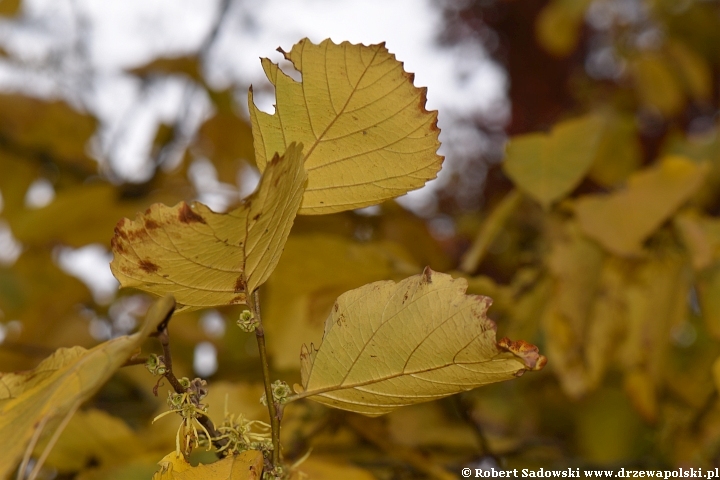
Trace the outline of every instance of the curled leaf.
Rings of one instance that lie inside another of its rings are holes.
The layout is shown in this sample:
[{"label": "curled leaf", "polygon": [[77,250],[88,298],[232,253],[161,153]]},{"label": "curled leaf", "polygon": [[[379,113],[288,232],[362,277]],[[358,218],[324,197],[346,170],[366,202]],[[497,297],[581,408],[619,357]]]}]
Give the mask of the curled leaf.
[{"label": "curled leaf", "polygon": [[276,113],[272,115],[260,111],[254,104],[252,88],[249,93],[249,106],[258,167],[263,170],[276,151],[284,151],[290,141],[299,141],[305,145],[305,166],[308,172],[308,182],[299,214],[325,214],[373,205],[420,187],[436,176],[444,157],[435,154],[439,146],[436,111],[426,111],[426,89],[413,86],[414,75],[404,71],[403,66],[382,44],[368,46],[343,43],[338,45],[327,39],[317,46],[304,38],[284,55],[302,75],[302,82],[295,81],[267,59],[261,60],[265,73],[276,89]]},{"label": "curled leaf", "polygon": [[111,264],[112,271],[123,287],[133,287],[158,295],[172,293],[185,310],[222,305],[243,304],[254,290],[266,281],[278,262],[301,200],[306,177],[302,164],[302,145],[291,144],[283,157],[275,156],[268,166],[255,193],[248,197],[241,206],[225,214],[215,213],[204,205],[196,202],[191,205],[182,202],[172,207],[156,203],[133,221],[124,218],[118,223],[112,243],[114,258]]},{"label": "curled leaf", "polygon": [[319,349],[303,347],[301,355],[302,392],[296,397],[307,397],[330,406],[374,416],[389,412],[398,407],[433,400],[495,382],[512,379],[528,370],[539,370],[547,363],[536,347],[525,342],[513,342],[507,339],[496,342],[496,325],[485,316],[492,299],[483,296],[466,295],[467,281],[427,269],[421,274],[412,276],[398,283],[390,281],[375,282],[345,293],[339,297],[326,323],[323,341]]},{"label": "curled leaf", "polygon": [[32,370],[27,372],[0,374],[0,450],[4,456],[0,466],[0,478],[6,478],[32,437],[38,438],[41,431],[49,421],[64,417],[68,419],[80,404],[91,397],[131,355],[157,326],[171,315],[176,302],[169,296],[158,301],[149,311],[143,329],[134,335],[119,337],[103,343],[90,350],[79,347],[59,349]]}]

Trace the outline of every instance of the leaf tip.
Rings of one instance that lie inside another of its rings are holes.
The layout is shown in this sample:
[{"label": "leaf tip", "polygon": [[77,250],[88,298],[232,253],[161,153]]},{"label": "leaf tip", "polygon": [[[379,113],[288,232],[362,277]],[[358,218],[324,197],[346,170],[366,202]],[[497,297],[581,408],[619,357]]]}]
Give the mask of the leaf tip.
[{"label": "leaf tip", "polygon": [[[511,353],[521,359],[525,365],[527,370],[537,371],[542,369],[547,364],[547,358],[539,353],[538,347],[523,340],[513,341],[506,337],[504,337],[496,344],[500,349]],[[524,373],[524,370],[521,370],[515,375],[520,376]]]},{"label": "leaf tip", "polygon": [[194,211],[193,211],[192,207],[185,202],[182,202],[179,209],[178,216],[178,220],[183,223],[187,224],[194,223],[200,223],[205,224],[207,223],[203,217]]},{"label": "leaf tip", "polygon": [[421,282],[425,284],[431,284],[432,282],[432,276],[435,272],[428,266],[426,266],[423,271]]}]

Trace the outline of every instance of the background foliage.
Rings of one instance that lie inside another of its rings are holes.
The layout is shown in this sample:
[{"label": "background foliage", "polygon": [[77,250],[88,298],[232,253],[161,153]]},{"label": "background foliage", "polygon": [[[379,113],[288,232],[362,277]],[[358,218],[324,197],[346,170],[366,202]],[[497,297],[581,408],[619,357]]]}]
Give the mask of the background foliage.
[{"label": "background foliage", "polygon": [[[281,262],[262,292],[275,375],[293,384],[299,380],[299,344],[320,340],[324,320],[338,294],[372,281],[403,278],[429,267],[469,278],[470,291],[494,298],[490,313],[502,335],[534,342],[548,358],[546,370],[515,381],[486,387],[437,402],[404,408],[377,419],[367,419],[304,402],[288,406],[283,433],[286,458],[298,459],[312,446],[308,468],[325,478],[419,478],[455,478],[460,466],[495,461],[508,468],[717,466],[720,461],[720,411],[717,407],[720,367],[720,135],[719,119],[720,5],[717,1],[447,1],[443,41],[453,43],[463,36],[494,45],[493,54],[508,70],[512,116],[504,131],[510,139],[503,162],[489,170],[479,210],[467,210],[458,197],[460,176],[440,194],[440,209],[428,223],[389,201],[374,217],[351,212],[318,217],[298,217]],[[20,256],[5,254],[0,271],[1,371],[29,370],[60,346],[90,347],[102,339],[131,331],[150,303],[147,296],[125,291],[104,299],[57,265],[68,249],[98,244],[107,248],[116,222],[159,201],[169,205],[199,196],[191,168],[195,158],[208,157],[220,183],[235,186],[246,172],[241,159],[254,162],[249,122],[236,114],[232,91],[214,91],[203,81],[200,52],[190,57],[156,60],[129,73],[143,79],[182,75],[207,91],[216,111],[192,136],[174,124],[154,131],[154,174],[144,183],[127,183],[88,156],[87,144],[97,128],[96,120],[63,102],[7,93],[0,95],[0,225],[22,245]],[[150,419],[164,408],[164,398],[151,395],[155,380],[140,367],[122,369],[73,419],[49,458],[46,470],[63,478],[149,477],[159,459],[173,449],[177,420],[169,416],[150,426]],[[231,409],[262,420],[258,363],[252,338],[232,326],[241,308],[231,306],[217,311],[181,313],[171,324],[177,374],[192,376],[198,344],[214,346],[218,369],[210,375],[210,414],[220,416],[227,392]],[[26,193],[39,179],[52,185],[56,197],[44,207],[34,208]],[[0,2],[3,15],[15,15],[17,3]],[[490,134],[498,133],[480,118],[475,127]],[[167,160],[174,151],[183,159],[172,168]]]}]

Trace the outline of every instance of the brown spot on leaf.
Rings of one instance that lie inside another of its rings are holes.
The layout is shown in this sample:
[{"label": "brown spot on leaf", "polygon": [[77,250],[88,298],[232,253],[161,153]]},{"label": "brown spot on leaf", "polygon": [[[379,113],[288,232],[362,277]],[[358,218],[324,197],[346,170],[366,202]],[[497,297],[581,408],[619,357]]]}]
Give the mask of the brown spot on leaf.
[{"label": "brown spot on leaf", "polygon": [[538,347],[523,340],[513,341],[504,336],[497,344],[500,349],[509,352],[523,360],[528,370],[539,370],[543,368],[547,362],[547,358],[539,353]]},{"label": "brown spot on leaf", "polygon": [[244,295],[239,295],[234,297],[230,300],[230,304],[245,304],[247,299],[246,300],[246,295],[242,294]]},{"label": "brown spot on leaf", "polygon": [[154,273],[158,271],[160,267],[149,260],[145,259],[146,260],[141,260],[139,264],[140,269],[149,274],[150,274]]},{"label": "brown spot on leaf", "polygon": [[334,307],[334,311],[337,312],[339,308],[339,306],[337,302],[335,302]]},{"label": "brown spot on leaf", "polygon": [[146,219],[145,222],[145,228],[151,230],[159,228],[159,224],[155,221],[151,219]]},{"label": "brown spot on leaf", "polygon": [[245,292],[247,287],[246,282],[243,277],[242,275],[237,278],[237,279],[235,283],[234,290],[237,293],[241,292]]},{"label": "brown spot on leaf", "polygon": [[252,220],[255,221],[256,221],[260,218],[261,214],[259,213],[254,216],[253,216]]},{"label": "brown spot on leaf", "polygon": [[193,223],[198,223],[207,224],[204,218],[192,210],[190,206],[187,203],[183,202],[180,208],[178,216],[179,221],[186,224]]},{"label": "brown spot on leaf", "polygon": [[276,152],[273,157],[269,163],[269,165],[275,165],[280,162],[281,158],[279,154]]},{"label": "brown spot on leaf", "polygon": [[111,248],[112,250],[117,252],[120,253],[126,253],[126,250],[123,243],[117,239],[119,238],[117,237],[113,237],[110,242]]},{"label": "brown spot on leaf", "polygon": [[128,220],[124,218],[117,222],[115,229],[114,230],[115,235],[119,236],[119,237],[124,239],[127,240],[128,238],[124,230],[125,225]]}]

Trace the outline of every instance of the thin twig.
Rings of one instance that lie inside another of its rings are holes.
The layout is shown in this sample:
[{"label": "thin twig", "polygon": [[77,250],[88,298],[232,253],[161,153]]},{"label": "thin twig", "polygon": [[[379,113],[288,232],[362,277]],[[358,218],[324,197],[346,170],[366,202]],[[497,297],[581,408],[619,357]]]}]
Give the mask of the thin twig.
[{"label": "thin twig", "polygon": [[281,413],[274,401],[270,377],[269,366],[265,341],[264,329],[262,323],[260,311],[259,293],[256,289],[251,298],[250,305],[254,317],[257,322],[255,332],[260,356],[265,393],[271,425],[271,431],[273,447],[272,462],[274,468],[280,465],[280,425]]},{"label": "thin twig", "polygon": [[[158,328],[160,329],[157,333],[157,337],[160,342],[163,349],[163,362],[166,368],[166,372],[163,376],[167,379],[175,392],[181,394],[187,391],[180,383],[173,371],[172,366],[172,361],[171,352],[169,346],[169,339],[168,324],[165,320]],[[207,431],[211,437],[207,440],[214,444],[218,450],[227,444],[228,439],[224,438],[212,440],[220,436],[215,428],[211,419],[204,415],[198,415],[197,420]],[[223,455],[218,452],[218,456]]]}]

